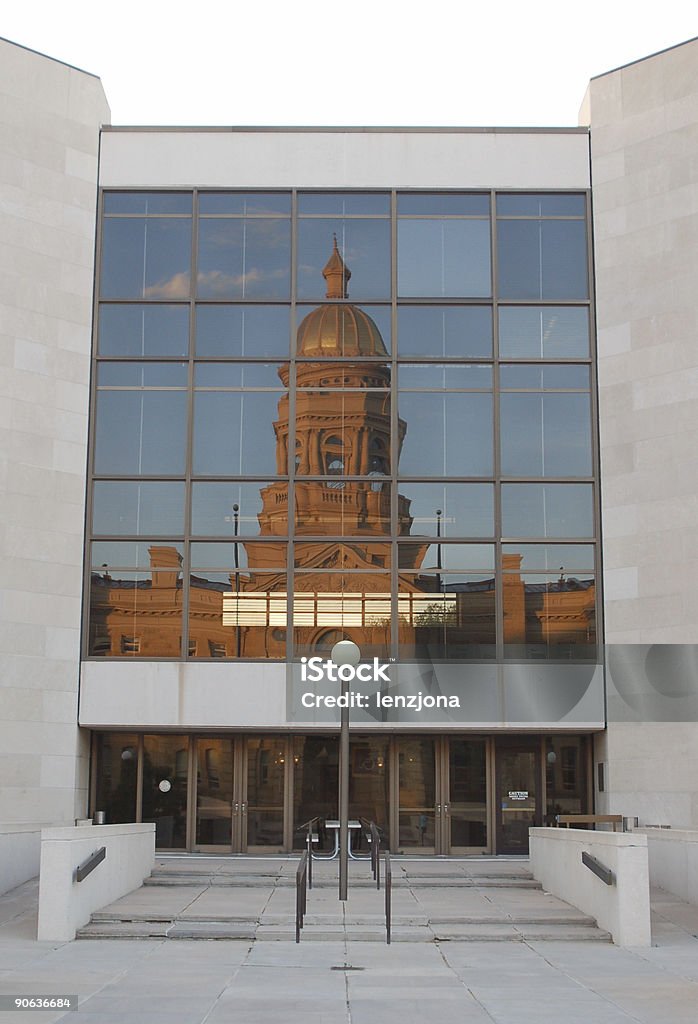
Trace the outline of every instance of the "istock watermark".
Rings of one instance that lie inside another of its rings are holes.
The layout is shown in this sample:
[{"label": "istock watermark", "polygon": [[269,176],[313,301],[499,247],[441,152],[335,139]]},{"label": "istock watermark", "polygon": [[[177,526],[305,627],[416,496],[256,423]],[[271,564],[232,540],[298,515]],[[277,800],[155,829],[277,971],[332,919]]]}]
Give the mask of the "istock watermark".
[{"label": "istock watermark", "polygon": [[348,664],[337,666],[330,660],[323,660],[319,657],[303,658],[301,660],[301,678],[303,682],[319,682],[323,680],[334,682],[338,681],[351,682],[357,680],[365,682],[391,682],[389,671],[390,665],[382,662],[374,656],[372,666],[367,664],[353,666]]},{"label": "istock watermark", "polygon": [[[366,691],[345,688],[339,693],[326,693],[315,690],[304,690],[299,697],[303,709],[327,709],[344,708],[368,710],[403,709],[418,713],[425,709],[461,709],[460,696],[454,695],[425,693],[420,690],[410,693],[395,692],[393,680],[390,675],[391,665],[375,657],[367,664],[337,666],[334,662],[317,657],[301,658],[300,673],[302,683],[342,682],[346,684],[358,682],[369,685]],[[382,684],[387,684],[393,691],[388,693]]]}]

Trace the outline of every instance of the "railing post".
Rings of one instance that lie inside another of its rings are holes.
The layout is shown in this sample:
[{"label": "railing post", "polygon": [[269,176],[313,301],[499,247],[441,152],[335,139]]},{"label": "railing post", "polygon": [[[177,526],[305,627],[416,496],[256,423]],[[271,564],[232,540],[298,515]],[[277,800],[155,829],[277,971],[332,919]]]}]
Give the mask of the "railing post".
[{"label": "railing post", "polygon": [[307,885],[308,863],[308,852],[306,849],[302,856],[296,874],[296,909],[295,932],[295,939],[296,943],[300,943],[300,934],[303,927],[304,917],[307,907]]},{"label": "railing post", "polygon": [[385,904],[386,926],[386,940],[387,944],[391,944],[391,901],[392,875],[390,857],[389,853],[386,849],[385,854]]}]

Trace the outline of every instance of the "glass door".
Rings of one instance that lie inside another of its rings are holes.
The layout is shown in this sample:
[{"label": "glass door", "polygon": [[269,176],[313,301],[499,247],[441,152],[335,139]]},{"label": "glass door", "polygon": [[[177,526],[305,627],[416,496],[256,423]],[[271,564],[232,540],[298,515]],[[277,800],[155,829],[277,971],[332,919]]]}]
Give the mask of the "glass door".
[{"label": "glass door", "polygon": [[488,802],[487,741],[483,738],[463,738],[451,737],[444,740],[447,762],[444,766],[446,776],[444,790],[443,814],[444,822],[444,852],[452,854],[483,854],[489,851],[488,832]]},{"label": "glass door", "polygon": [[436,847],[438,830],[437,821],[437,747],[440,751],[440,742],[437,738],[399,736],[397,740],[398,796],[398,850],[407,852],[434,855],[437,851]]},{"label": "glass door", "polygon": [[529,851],[528,828],[542,824],[540,800],[540,742],[514,744],[499,742],[496,747],[496,779],[497,853],[527,855]]},{"label": "glass door", "polygon": [[244,777],[246,781],[246,791],[241,793],[240,811],[243,836],[243,851],[262,853],[284,852],[284,801],[286,788],[287,764],[290,744],[286,737],[261,737],[251,736],[245,738],[245,758]]},{"label": "glass door", "polygon": [[203,852],[215,852],[230,853],[239,851],[239,800],[234,784],[238,775],[235,771],[235,740],[231,737],[198,737],[196,741],[196,803],[194,845],[196,850]]}]

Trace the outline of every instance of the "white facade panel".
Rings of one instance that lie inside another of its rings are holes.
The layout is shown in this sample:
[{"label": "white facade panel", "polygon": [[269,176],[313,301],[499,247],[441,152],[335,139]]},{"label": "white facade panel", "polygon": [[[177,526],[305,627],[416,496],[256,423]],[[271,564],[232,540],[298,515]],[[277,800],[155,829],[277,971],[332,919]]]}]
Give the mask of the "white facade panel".
[{"label": "white facade panel", "polygon": [[490,131],[319,130],[315,131],[253,130],[128,130],[103,132],[100,180],[102,187],[147,188],[189,187],[322,188],[479,188],[586,189],[589,185],[588,135],[577,129],[544,132]]}]

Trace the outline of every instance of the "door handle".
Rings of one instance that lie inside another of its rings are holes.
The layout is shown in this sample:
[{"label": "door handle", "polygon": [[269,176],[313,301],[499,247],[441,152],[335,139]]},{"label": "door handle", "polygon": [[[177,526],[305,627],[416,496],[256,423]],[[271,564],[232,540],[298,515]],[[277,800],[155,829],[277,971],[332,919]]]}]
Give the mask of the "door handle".
[{"label": "door handle", "polygon": [[436,813],[438,816],[441,812],[441,804],[437,804],[436,807]]},{"label": "door handle", "polygon": [[448,815],[449,813],[449,806],[446,802],[444,805],[444,815]]},{"label": "door handle", "polygon": [[239,812],[239,802],[235,801],[237,802],[234,802],[234,813],[236,816]]},{"label": "door handle", "polygon": [[243,801],[241,805],[241,813],[246,816],[247,810],[247,806],[246,802]]}]

